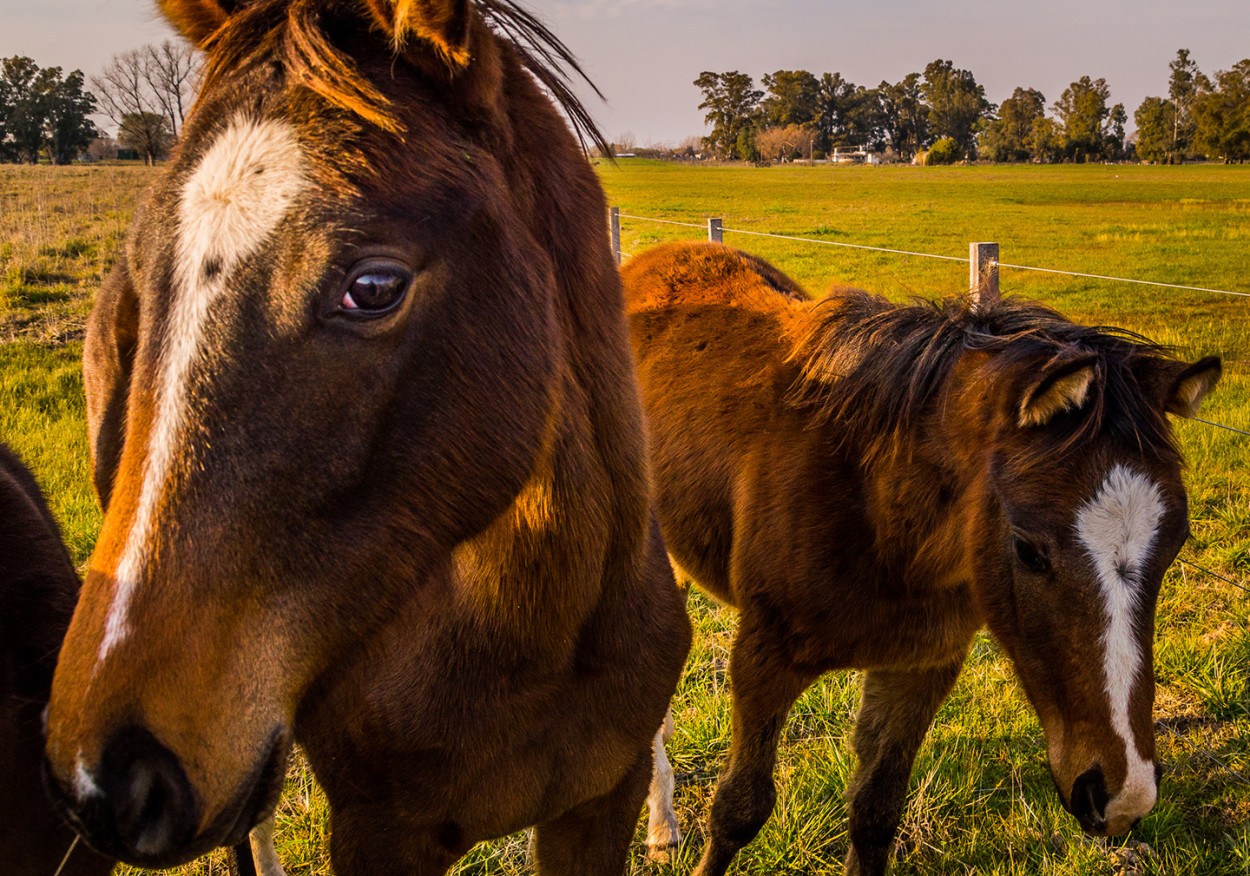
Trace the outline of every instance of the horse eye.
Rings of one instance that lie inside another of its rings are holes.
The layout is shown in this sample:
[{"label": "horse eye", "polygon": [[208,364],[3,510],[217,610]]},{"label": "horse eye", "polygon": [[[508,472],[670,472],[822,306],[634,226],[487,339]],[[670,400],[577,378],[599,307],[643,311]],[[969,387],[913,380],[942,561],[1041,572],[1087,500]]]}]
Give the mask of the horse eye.
[{"label": "horse eye", "polygon": [[394,309],[402,300],[412,280],[412,274],[401,266],[391,264],[379,265],[364,266],[351,275],[339,306],[340,311],[355,317],[370,317],[383,315]]},{"label": "horse eye", "polygon": [[1019,536],[1015,536],[1013,540],[1016,556],[1020,563],[1030,570],[1037,573],[1043,573],[1049,570],[1050,566],[1048,559],[1029,541]]}]

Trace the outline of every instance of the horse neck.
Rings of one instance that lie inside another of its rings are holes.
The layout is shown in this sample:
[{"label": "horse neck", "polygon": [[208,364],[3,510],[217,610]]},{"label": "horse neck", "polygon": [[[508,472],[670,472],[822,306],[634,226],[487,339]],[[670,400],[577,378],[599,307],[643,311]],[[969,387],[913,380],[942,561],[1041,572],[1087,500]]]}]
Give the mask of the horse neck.
[{"label": "horse neck", "polygon": [[955,366],[938,396],[915,421],[895,435],[888,450],[871,455],[865,476],[878,543],[891,545],[901,576],[915,586],[942,588],[960,586],[970,580],[972,552],[977,548],[967,540],[983,496],[991,431],[984,412],[985,396],[978,378],[978,354],[965,354]]},{"label": "horse neck", "polygon": [[599,603],[606,585],[605,561],[610,553],[637,553],[646,520],[645,502],[613,487],[622,481],[612,470],[611,461],[600,454],[590,430],[586,394],[566,372],[560,399],[549,421],[548,439],[529,479],[508,509],[485,530],[455,551],[456,584],[469,612],[490,627],[497,639],[509,638],[527,652],[566,647]]},{"label": "horse neck", "polygon": [[[560,334],[557,392],[549,415],[547,440],[529,479],[512,504],[486,531],[457,550],[456,565],[474,611],[489,619],[494,631],[509,630],[529,648],[566,641],[600,602],[606,568],[621,570],[639,555],[649,521],[648,476],[641,411],[627,335],[621,284],[607,244],[606,205],[595,175],[560,118],[525,73],[512,69],[516,81],[508,88],[514,143],[507,160],[520,215],[532,217],[531,232],[550,254],[553,270],[553,303]],[[604,563],[610,553],[627,562]]]}]

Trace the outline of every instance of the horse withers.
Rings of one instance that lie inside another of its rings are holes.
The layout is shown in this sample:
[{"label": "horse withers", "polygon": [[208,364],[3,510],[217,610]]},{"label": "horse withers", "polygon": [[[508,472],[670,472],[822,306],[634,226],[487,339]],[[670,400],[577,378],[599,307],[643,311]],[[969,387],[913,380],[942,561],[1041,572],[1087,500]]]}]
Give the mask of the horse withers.
[{"label": "horse withers", "polygon": [[32,474],[11,451],[0,444],[0,870],[7,876],[52,876],[64,859],[63,876],[103,876],[111,871],[113,863],[79,844],[66,859],[76,835],[56,814],[44,788],[40,768],[44,741],[43,712],[49,696],[57,655],[76,602],[80,583],[55,521]]},{"label": "horse withers", "polygon": [[1180,459],[1166,415],[1192,416],[1221,373],[1217,358],[1187,363],[1124,331],[1079,326],[1034,303],[1006,300],[978,312],[965,298],[903,307],[855,290],[836,290],[818,303],[768,264],[718,244],[660,246],[627,262],[623,274],[651,439],[659,517],[673,561],[703,588],[741,611],[729,667],[733,696],[733,747],[711,809],[710,835],[698,873],[721,874],[767,819],[774,805],[773,767],[783,721],[797,696],[825,671],[856,666],[866,671],[855,740],[859,763],[851,789],[849,873],[884,873],[917,749],[960,672],[975,631],[985,625],[1010,656],[1046,735],[1050,767],[1064,804],[1090,835],[1122,834],[1153,808],[1159,787],[1153,724],[1152,636],[1155,604],[1163,575],[1189,533]]},{"label": "horse withers", "polygon": [[654,739],[688,650],[690,629],[652,514],[643,430],[619,279],[607,242],[605,202],[591,167],[542,85],[561,99],[569,118],[586,120],[556,68],[572,58],[541,24],[506,0],[163,0],[165,15],[207,54],[206,78],[177,150],[134,219],[123,257],[98,296],[85,339],[85,372],[94,474],[105,518],[54,681],[48,724],[47,768],[66,812],[94,846],[142,866],[170,866],[218,845],[237,844],[273,807],[292,740],[299,740],[330,802],[332,864],[339,874],[442,873],[475,843],[535,824],[534,854],[543,873],[620,873],[648,785]]}]

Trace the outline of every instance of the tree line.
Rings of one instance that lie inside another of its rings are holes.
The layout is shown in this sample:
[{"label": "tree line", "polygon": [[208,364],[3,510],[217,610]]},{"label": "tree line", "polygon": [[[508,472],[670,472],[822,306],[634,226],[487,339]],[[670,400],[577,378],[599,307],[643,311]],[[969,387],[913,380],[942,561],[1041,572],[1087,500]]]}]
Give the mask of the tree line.
[{"label": "tree line", "polygon": [[167,41],[115,55],[99,76],[91,77],[88,91],[83,73],[78,69],[66,76],[59,67],[40,68],[33,59],[21,56],[0,59],[0,162],[67,164],[101,143],[105,154],[118,152],[90,118],[96,113],[104,115],[117,126],[116,145],[151,163],[166,156],[177,137],[195,91],[200,71],[200,60],[189,45]]},{"label": "tree line", "polygon": [[873,88],[855,85],[836,72],[817,75],[805,70],[780,70],[763,76],[758,88],[750,75],[738,71],[704,72],[694,82],[704,97],[699,106],[712,132],[702,141],[717,157],[768,161],[829,156],[835,149],[855,148],[875,152],[891,151],[903,161],[924,152],[930,164],[982,158],[1000,162],[1078,162],[1134,159],[1165,164],[1202,158],[1241,162],[1250,157],[1250,58],[1210,78],[1201,73],[1188,50],[1180,49],[1171,64],[1168,97],[1147,97],[1133,115],[1138,129],[1135,142],[1126,142],[1127,113],[1122,103],[1110,104],[1110,90],[1105,79],[1083,76],[1071,83],[1051,106],[1037,89],[1019,87],[998,106],[989,101],[973,73],[941,58],[896,83],[883,82]]}]

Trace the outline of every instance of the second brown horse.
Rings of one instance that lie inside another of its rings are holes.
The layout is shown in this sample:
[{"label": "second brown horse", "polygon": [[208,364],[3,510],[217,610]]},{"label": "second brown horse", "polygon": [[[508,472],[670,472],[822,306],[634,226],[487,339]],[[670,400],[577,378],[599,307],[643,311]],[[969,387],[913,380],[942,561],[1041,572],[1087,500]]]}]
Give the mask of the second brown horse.
[{"label": "second brown horse", "polygon": [[859,767],[851,788],[849,873],[884,873],[901,812],[914,757],[938,708],[956,681],[975,632],[985,624],[1011,657],[1046,734],[1051,769],[1065,805],[1091,835],[1124,833],[1153,807],[1158,790],[1153,729],[1152,633],[1155,604],[1162,577],[1188,533],[1186,495],[1166,413],[1191,416],[1220,373],[1218,359],[1186,364],[1127,332],[1079,326],[1038,305],[1007,301],[977,313],[965,299],[903,307],[858,291],[838,290],[817,304],[771,266],[721,245],[660,246],[628,263],[623,274],[652,441],[661,525],[674,562],[708,592],[741,610],[729,668],[734,700],[732,752],[712,805],[710,833],[698,873],[720,875],[769,818],[775,799],[772,773],[783,722],[795,699],[826,670],[853,667],[867,669],[856,735]]}]

